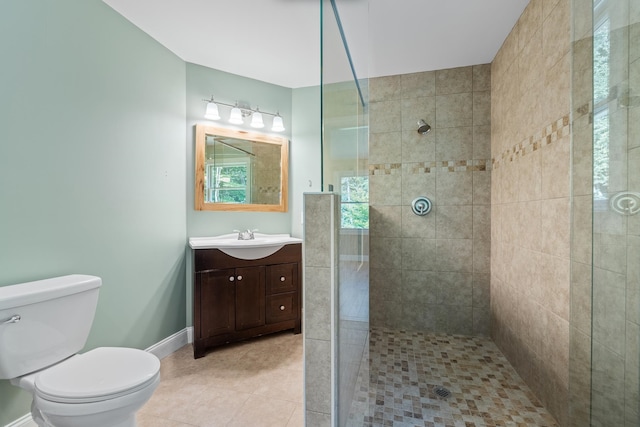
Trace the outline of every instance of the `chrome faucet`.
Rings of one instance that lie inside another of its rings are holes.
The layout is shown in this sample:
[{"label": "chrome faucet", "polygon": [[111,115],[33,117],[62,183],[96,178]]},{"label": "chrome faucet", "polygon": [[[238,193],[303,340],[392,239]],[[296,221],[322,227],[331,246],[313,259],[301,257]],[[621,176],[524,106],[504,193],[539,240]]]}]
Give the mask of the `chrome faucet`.
[{"label": "chrome faucet", "polygon": [[235,230],[233,231],[238,233],[238,240],[253,240],[255,239],[254,232],[259,230],[255,229],[253,230],[249,229],[248,229],[244,231]]}]

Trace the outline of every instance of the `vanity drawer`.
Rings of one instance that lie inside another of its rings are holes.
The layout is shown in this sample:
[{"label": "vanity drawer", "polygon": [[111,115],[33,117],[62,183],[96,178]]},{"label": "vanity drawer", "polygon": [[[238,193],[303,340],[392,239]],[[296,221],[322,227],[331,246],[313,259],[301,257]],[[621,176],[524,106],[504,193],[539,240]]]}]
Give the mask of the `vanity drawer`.
[{"label": "vanity drawer", "polygon": [[298,292],[285,293],[272,295],[268,295],[267,298],[266,323],[275,323],[283,321],[296,319],[298,312]]},{"label": "vanity drawer", "polygon": [[266,291],[268,295],[273,294],[296,291],[297,289],[298,267],[298,263],[288,263],[286,264],[271,265],[267,267],[267,276]]}]

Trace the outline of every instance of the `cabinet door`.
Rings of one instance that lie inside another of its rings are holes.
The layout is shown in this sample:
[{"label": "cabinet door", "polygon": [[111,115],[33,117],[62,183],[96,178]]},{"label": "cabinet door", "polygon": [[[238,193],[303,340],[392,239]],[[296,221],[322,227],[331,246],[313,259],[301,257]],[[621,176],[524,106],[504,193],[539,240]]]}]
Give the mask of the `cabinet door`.
[{"label": "cabinet door", "polygon": [[200,300],[196,304],[199,311],[200,325],[197,338],[202,339],[217,335],[228,333],[232,333],[235,329],[235,302],[234,298],[235,284],[235,277],[233,268],[225,270],[213,270],[196,273],[196,287],[197,295],[194,296]]},{"label": "cabinet door", "polygon": [[236,268],[235,293],[236,323],[236,329],[241,330],[261,326],[265,324],[265,266]]}]

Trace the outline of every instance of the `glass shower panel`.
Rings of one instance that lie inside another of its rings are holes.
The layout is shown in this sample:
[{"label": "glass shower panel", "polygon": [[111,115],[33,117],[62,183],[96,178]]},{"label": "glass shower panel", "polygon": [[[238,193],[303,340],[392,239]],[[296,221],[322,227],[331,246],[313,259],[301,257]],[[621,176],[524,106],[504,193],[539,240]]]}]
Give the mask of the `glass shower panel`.
[{"label": "glass shower panel", "polygon": [[359,49],[360,57],[366,57],[366,52],[362,52],[368,36],[366,26],[368,11],[368,1],[322,0],[322,190],[338,193],[341,197],[340,218],[335,218],[338,225],[339,268],[337,294],[334,304],[336,326],[334,339],[336,372],[334,390],[335,423],[340,426],[348,425],[349,412],[354,405],[363,402],[352,402],[357,385],[367,387],[368,375],[362,375],[361,367],[366,368],[367,360],[366,346],[368,335],[368,148],[367,81],[358,79],[358,72],[365,76],[367,72],[354,61],[354,48]]},{"label": "glass shower panel", "polygon": [[640,123],[640,2],[633,0],[596,0],[593,4],[593,97],[593,192],[592,257],[591,426],[640,426]]}]

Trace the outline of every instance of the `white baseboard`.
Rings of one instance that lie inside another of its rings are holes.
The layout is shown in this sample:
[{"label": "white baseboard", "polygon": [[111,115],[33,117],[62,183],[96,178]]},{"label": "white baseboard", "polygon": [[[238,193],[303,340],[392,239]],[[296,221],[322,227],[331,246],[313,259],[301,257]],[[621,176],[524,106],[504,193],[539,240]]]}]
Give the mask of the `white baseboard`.
[{"label": "white baseboard", "polygon": [[190,342],[189,337],[188,328],[185,328],[155,344],[146,349],[146,351],[156,355],[160,360],[176,351]]},{"label": "white baseboard", "polygon": [[[185,345],[193,342],[192,338],[193,334],[193,327],[187,327],[151,346],[144,351],[152,353],[160,359],[162,359],[176,351]],[[5,427],[38,427],[36,423],[32,420],[31,414],[26,414],[20,418],[6,425]]]},{"label": "white baseboard", "polygon": [[32,420],[31,414],[27,414],[22,417],[6,425],[5,427],[38,427],[36,423]]}]

